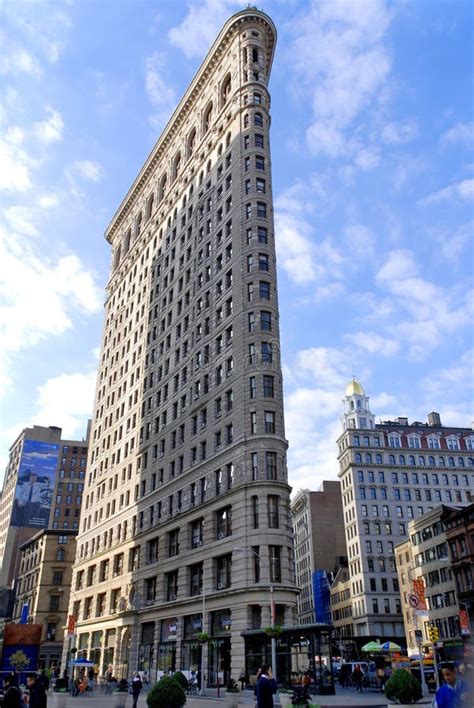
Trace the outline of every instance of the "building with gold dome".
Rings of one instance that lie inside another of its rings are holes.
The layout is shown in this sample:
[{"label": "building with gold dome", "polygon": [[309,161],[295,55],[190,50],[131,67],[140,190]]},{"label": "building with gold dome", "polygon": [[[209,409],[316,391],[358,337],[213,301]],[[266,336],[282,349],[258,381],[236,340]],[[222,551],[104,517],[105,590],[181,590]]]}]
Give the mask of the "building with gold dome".
[{"label": "building with gold dome", "polygon": [[428,413],[427,422],[409,422],[406,416],[377,423],[369,405],[369,398],[360,382],[353,378],[346,387],[343,403],[342,433],[338,440],[338,455],[347,550],[348,554],[352,616],[355,637],[399,638],[404,636],[404,629],[394,547],[407,538],[408,523],[443,503],[461,505],[471,503],[474,493],[474,431],[470,428],[444,427],[437,412]]}]

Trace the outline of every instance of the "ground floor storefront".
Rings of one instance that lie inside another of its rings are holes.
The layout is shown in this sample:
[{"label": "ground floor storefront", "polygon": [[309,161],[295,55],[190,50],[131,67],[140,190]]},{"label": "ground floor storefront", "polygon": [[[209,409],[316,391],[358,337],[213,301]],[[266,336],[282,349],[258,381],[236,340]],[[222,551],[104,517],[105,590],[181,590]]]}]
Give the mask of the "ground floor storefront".
[{"label": "ground floor storefront", "polygon": [[263,664],[272,665],[272,640],[275,645],[276,668],[274,668],[277,678],[278,684],[284,686],[293,686],[303,682],[305,675],[309,676],[317,693],[328,695],[334,693],[334,688],[331,651],[331,633],[332,629],[330,625],[316,623],[283,628],[280,634],[272,639],[261,630],[253,630],[244,632],[246,663],[245,669],[248,683],[253,686],[259,668]]}]

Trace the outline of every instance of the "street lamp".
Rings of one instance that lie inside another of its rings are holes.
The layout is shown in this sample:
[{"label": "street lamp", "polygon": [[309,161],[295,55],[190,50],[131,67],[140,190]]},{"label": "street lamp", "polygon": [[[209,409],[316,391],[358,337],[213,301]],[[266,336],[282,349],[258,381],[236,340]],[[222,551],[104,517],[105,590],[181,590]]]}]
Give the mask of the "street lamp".
[{"label": "street lamp", "polygon": [[[277,673],[276,650],[276,637],[272,635],[271,640],[271,655],[273,677],[277,683]],[[272,626],[274,626],[275,620],[274,588],[270,578],[270,585],[269,589],[270,593],[270,611]],[[261,555],[252,549],[240,547],[235,547],[233,550],[237,552],[244,552],[249,551],[261,562]],[[268,571],[271,571],[270,566]]]}]

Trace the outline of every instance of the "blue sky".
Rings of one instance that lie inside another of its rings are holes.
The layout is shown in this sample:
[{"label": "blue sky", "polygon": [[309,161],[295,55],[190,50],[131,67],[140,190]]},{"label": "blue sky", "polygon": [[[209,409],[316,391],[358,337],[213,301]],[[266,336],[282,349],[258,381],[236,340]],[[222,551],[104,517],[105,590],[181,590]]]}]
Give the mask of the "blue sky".
[{"label": "blue sky", "polygon": [[[470,425],[472,418],[472,222],[473,216],[472,3],[459,1],[305,0],[270,0],[260,7],[274,19],[279,35],[271,82],[273,182],[275,200],[290,483],[297,489],[337,475],[336,447],[343,390],[353,371],[361,379],[378,419],[402,415],[422,421],[429,410],[439,410],[445,424]],[[22,427],[35,423],[62,426],[67,436],[81,436],[92,407],[104,295],[111,255],[102,233],[224,21],[245,4],[224,0],[156,1],[124,0],[36,1],[0,0],[2,19],[0,61],[3,103],[0,148],[0,310],[1,468],[5,466],[8,448]]]}]

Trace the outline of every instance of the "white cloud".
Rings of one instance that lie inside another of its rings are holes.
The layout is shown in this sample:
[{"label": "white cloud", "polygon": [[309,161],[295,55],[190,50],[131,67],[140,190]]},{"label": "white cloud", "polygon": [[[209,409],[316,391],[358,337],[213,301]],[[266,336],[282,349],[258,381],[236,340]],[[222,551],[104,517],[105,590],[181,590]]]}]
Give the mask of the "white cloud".
[{"label": "white cloud", "polygon": [[39,78],[42,76],[42,69],[40,64],[34,56],[23,48],[9,46],[4,44],[2,50],[2,57],[0,60],[0,73],[6,75],[8,74],[15,75],[23,73]]},{"label": "white cloud", "polygon": [[[384,320],[386,329],[390,331],[390,337],[399,342],[410,359],[421,360],[442,343],[448,335],[469,324],[473,313],[472,292],[465,289],[460,290],[444,288],[420,277],[414,255],[410,250],[396,250],[389,253],[386,261],[379,270],[376,276],[376,282],[384,292],[391,295],[391,308]],[[382,315],[375,299],[373,307],[374,319],[381,321]]]},{"label": "white cloud", "polygon": [[277,248],[279,263],[295,283],[302,284],[314,280],[316,276],[316,269],[313,261],[314,249],[312,242],[312,228],[308,220],[302,215],[306,213],[306,199],[305,188],[300,185],[295,185],[275,199],[275,230],[277,242]]},{"label": "white cloud", "polygon": [[357,348],[367,352],[372,355],[379,355],[385,357],[391,357],[398,353],[400,346],[398,342],[392,338],[383,336],[374,332],[366,332],[360,331],[355,333],[346,335],[346,339],[352,343]]},{"label": "white cloud", "polygon": [[168,36],[172,44],[180,49],[187,58],[203,57],[211,45],[224,22],[228,17],[233,6],[241,8],[241,4],[236,0],[204,0],[200,2],[196,2],[188,6],[188,13],[179,25],[170,29]]},{"label": "white cloud", "polygon": [[38,198],[37,202],[39,206],[43,209],[49,209],[54,207],[59,204],[59,197],[57,194],[51,193],[49,194],[45,194]]},{"label": "white cloud", "polygon": [[440,142],[442,147],[447,147],[454,144],[464,144],[472,148],[474,144],[474,122],[470,122],[468,123],[458,123],[440,136]]},{"label": "white cloud", "polygon": [[37,409],[34,418],[33,423],[44,425],[56,425],[62,428],[62,434],[63,438],[85,437],[87,419],[92,413],[96,376],[96,372],[92,371],[88,373],[61,374],[46,380],[44,384],[38,387]]},{"label": "white cloud", "polygon": [[62,117],[60,113],[51,107],[45,109],[48,116],[46,120],[39,122],[34,125],[34,132],[37,139],[44,143],[48,143],[58,141],[62,139],[64,125]]},{"label": "white cloud", "polygon": [[98,161],[84,160],[82,161],[77,161],[72,165],[72,169],[79,175],[87,179],[92,181],[97,182],[101,180],[103,174],[103,170],[101,165]]},{"label": "white cloud", "polygon": [[24,206],[11,206],[3,210],[4,217],[13,230],[27,236],[35,236],[38,232],[36,224],[36,213],[34,209]]},{"label": "white cloud", "polygon": [[381,138],[382,142],[390,144],[402,144],[410,142],[417,134],[417,124],[413,121],[409,121],[405,122],[392,122],[385,125],[381,132]]},{"label": "white cloud", "polygon": [[307,94],[311,102],[313,114],[311,123],[306,134],[308,145],[313,153],[346,158],[355,156],[357,165],[363,169],[370,169],[378,164],[378,153],[371,147],[365,146],[352,135],[356,120],[367,106],[373,106],[385,100],[384,90],[391,68],[391,58],[383,42],[384,34],[391,20],[391,14],[383,0],[371,0],[355,3],[350,0],[336,0],[332,2],[314,2],[309,12],[305,12],[291,24],[297,35],[288,51],[292,66],[301,85],[296,87],[295,92],[302,95]]},{"label": "white cloud", "polygon": [[0,380],[4,386],[10,379],[10,363],[12,355],[27,349],[48,337],[58,336],[73,326],[73,318],[82,315],[88,316],[100,312],[102,299],[92,273],[86,269],[78,257],[72,254],[56,258],[40,257],[33,251],[30,243],[12,232],[8,233],[3,228],[0,232],[0,260],[2,267],[0,278],[0,348],[3,358],[0,364]]},{"label": "white cloud", "polygon": [[30,168],[31,160],[25,151],[19,148],[15,138],[18,134],[14,134],[14,142],[8,142],[7,139],[0,140],[0,190],[15,192],[25,192],[30,188],[31,184]]},{"label": "white cloud", "polygon": [[458,201],[470,201],[474,199],[474,179],[466,179],[449,185],[431,194],[419,201],[419,204],[426,205],[447,201],[453,202]]},{"label": "white cloud", "polygon": [[156,52],[145,60],[145,85],[146,91],[151,102],[155,109],[154,113],[149,119],[151,125],[157,130],[161,130],[169,119],[176,105],[177,101],[175,91],[164,78],[164,74],[168,65],[165,55],[159,52]]}]

